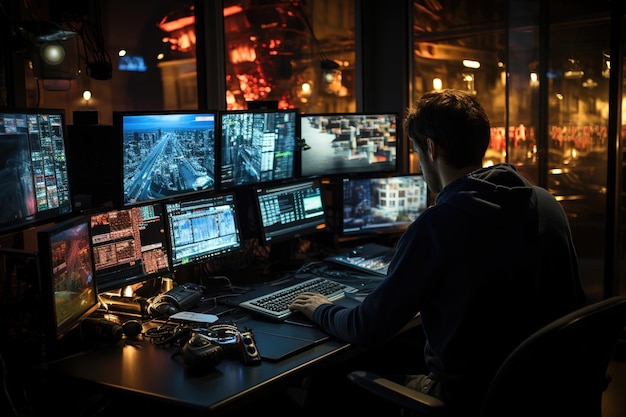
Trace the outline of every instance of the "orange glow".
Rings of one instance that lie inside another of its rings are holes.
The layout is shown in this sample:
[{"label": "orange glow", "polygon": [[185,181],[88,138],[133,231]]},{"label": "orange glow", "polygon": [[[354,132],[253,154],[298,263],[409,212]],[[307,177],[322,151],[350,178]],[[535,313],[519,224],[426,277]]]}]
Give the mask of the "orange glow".
[{"label": "orange glow", "polygon": [[178,41],[179,49],[183,51],[190,50],[196,44],[196,40],[195,31],[186,31],[188,32],[184,33],[180,36]]},{"label": "orange glow", "polygon": [[234,6],[229,6],[224,8],[224,17],[230,16],[241,12],[243,11],[243,8],[242,7],[237,5],[232,5]]},{"label": "orange glow", "polygon": [[237,64],[245,62],[254,62],[256,59],[256,53],[255,49],[247,46],[238,46],[230,51],[230,59],[233,64]]},{"label": "orange glow", "polygon": [[195,16],[190,16],[185,17],[172,21],[166,23],[167,16],[165,16],[157,26],[162,30],[166,32],[172,32],[181,29],[185,27],[194,25],[195,21]]}]

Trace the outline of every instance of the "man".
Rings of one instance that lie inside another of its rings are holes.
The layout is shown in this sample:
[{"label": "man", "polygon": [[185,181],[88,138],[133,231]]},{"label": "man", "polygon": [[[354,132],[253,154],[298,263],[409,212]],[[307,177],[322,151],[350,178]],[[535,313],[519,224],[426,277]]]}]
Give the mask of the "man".
[{"label": "man", "polygon": [[356,345],[373,346],[391,338],[419,313],[425,338],[425,374],[409,376],[407,386],[442,398],[452,409],[461,410],[468,415],[478,410],[481,398],[499,365],[519,343],[537,329],[564,314],[584,305],[585,297],[579,277],[577,258],[566,216],[561,206],[549,192],[531,184],[510,165],[502,164],[482,169],[482,159],[490,141],[490,123],[484,110],[474,97],[462,91],[446,90],[425,94],[407,113],[404,122],[405,131],[412,142],[429,189],[437,194],[435,204],[418,217],[407,229],[396,245],[396,251],[385,280],[355,308],[344,308],[333,304],[321,294],[303,293],[289,307],[304,314],[331,335]]}]

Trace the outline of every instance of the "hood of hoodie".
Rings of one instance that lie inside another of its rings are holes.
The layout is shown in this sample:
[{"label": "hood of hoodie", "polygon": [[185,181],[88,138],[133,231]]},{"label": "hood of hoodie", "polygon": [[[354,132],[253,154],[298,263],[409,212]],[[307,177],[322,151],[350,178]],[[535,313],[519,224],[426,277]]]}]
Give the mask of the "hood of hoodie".
[{"label": "hood of hoodie", "polygon": [[454,206],[464,211],[469,211],[475,216],[485,217],[509,214],[513,211],[525,212],[533,206],[533,194],[534,186],[517,171],[515,167],[509,164],[499,164],[493,166],[476,170],[448,184],[437,196],[435,200],[435,205],[445,204]]}]

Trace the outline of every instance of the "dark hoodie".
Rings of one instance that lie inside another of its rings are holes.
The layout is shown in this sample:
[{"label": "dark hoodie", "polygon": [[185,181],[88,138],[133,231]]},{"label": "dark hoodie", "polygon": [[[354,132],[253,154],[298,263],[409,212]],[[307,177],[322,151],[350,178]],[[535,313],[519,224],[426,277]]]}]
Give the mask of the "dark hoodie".
[{"label": "dark hoodie", "polygon": [[469,411],[479,406],[472,398],[480,398],[498,366],[522,340],[548,322],[583,305],[585,299],[579,276],[577,259],[566,215],[560,204],[544,189],[532,185],[509,164],[502,164],[475,171],[447,185],[437,196],[435,203],[413,222],[398,241],[395,255],[386,278],[358,307],[348,309],[330,304],[320,306],[315,312],[314,321],[332,335],[357,345],[372,346],[392,337],[419,312],[427,343],[424,355],[431,372],[442,385],[447,402]]}]

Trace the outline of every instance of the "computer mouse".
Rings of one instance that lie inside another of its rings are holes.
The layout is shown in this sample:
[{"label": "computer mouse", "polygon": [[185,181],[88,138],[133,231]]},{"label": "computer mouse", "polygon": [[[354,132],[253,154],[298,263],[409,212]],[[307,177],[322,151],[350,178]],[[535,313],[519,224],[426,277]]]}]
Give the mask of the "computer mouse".
[{"label": "computer mouse", "polygon": [[143,332],[143,327],[141,323],[137,320],[132,319],[125,321],[122,325],[122,329],[125,336],[129,338],[134,338]]}]

